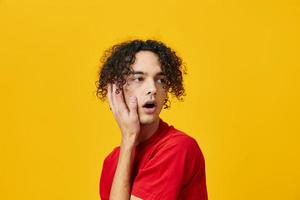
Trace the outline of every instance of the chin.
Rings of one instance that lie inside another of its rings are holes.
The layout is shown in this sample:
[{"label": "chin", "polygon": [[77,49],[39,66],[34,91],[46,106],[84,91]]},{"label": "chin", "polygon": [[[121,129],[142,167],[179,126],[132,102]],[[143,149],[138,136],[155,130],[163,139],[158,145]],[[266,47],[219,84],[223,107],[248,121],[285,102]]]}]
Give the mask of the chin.
[{"label": "chin", "polygon": [[140,117],[140,123],[143,124],[150,124],[154,123],[157,119],[158,117],[155,115],[143,115],[141,116]]}]

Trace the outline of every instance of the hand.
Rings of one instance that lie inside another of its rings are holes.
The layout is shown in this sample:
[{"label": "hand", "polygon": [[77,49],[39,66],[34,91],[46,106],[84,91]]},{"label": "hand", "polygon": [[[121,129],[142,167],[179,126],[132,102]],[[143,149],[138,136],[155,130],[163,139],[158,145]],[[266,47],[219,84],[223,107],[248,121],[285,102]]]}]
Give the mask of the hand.
[{"label": "hand", "polygon": [[129,101],[127,106],[124,98],[123,91],[124,90],[119,90],[119,92],[117,95],[116,91],[117,87],[116,84],[108,84],[108,97],[110,108],[113,113],[114,117],[115,118],[120,129],[122,134],[122,143],[130,144],[135,146],[137,142],[139,133],[140,133],[140,126],[139,117],[137,111],[137,98],[135,97],[131,97],[130,96]]}]

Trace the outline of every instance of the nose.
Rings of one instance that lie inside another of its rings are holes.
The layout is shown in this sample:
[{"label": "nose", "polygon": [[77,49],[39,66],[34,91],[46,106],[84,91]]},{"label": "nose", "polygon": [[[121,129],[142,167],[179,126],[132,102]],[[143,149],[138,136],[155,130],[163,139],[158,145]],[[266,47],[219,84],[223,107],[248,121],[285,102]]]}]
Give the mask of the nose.
[{"label": "nose", "polygon": [[155,96],[157,92],[157,89],[154,81],[149,81],[147,85],[146,92],[147,95],[154,95]]}]

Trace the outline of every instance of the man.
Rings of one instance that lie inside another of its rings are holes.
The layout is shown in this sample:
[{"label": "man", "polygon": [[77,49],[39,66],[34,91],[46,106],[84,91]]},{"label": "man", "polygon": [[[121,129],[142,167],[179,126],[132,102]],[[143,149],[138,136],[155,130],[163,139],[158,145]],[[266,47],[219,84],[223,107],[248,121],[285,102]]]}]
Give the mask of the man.
[{"label": "man", "polygon": [[106,51],[102,59],[103,65],[99,73],[99,78],[97,88],[97,95],[103,100],[108,97],[110,108],[122,134],[121,144],[112,151],[104,160],[100,181],[100,195],[102,200],[126,200],[130,199],[157,200],[173,200],[177,199],[184,200],[207,200],[207,196],[204,157],[196,141],[191,137],[163,121],[159,116],[163,106],[168,107],[168,92],[180,99],[184,94],[182,79],[183,66],[181,60],[176,53],[160,41],[152,40],[134,40],[118,44]]}]

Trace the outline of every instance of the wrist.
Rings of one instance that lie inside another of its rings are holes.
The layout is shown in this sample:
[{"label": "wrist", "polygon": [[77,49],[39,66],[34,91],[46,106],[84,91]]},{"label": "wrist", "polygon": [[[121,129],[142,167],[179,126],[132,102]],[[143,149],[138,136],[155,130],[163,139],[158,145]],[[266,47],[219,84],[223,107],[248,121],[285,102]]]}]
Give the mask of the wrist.
[{"label": "wrist", "polygon": [[135,139],[127,138],[122,138],[121,143],[121,147],[128,149],[131,149],[135,147],[136,141]]}]

